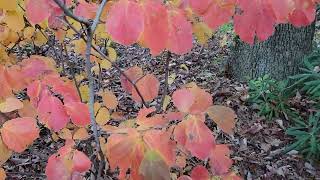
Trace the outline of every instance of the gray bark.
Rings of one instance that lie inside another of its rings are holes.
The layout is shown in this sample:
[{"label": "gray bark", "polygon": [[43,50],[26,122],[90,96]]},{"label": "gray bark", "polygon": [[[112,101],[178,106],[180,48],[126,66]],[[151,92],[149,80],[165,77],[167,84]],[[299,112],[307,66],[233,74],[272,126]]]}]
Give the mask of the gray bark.
[{"label": "gray bark", "polygon": [[286,78],[299,72],[299,66],[305,56],[309,54],[312,50],[312,45],[315,29],[315,25],[314,23],[309,26],[300,28],[296,28],[288,24],[282,24],[277,26],[274,35],[264,42],[259,42],[252,45],[247,44],[241,41],[237,37],[232,57],[229,62],[232,77],[240,81],[245,81],[249,79],[253,79],[268,74],[273,78],[279,80],[286,79]]}]

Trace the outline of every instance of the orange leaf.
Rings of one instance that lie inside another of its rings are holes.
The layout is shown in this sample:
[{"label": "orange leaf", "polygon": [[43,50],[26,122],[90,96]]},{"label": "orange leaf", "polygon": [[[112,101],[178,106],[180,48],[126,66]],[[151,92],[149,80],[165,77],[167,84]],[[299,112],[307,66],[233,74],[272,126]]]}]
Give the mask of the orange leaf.
[{"label": "orange leaf", "polygon": [[[158,80],[155,76],[151,74],[147,74],[147,75],[140,79],[137,83],[137,87],[145,101],[149,102],[151,101],[158,96],[158,95],[160,84]],[[132,94],[133,98],[136,102],[140,102],[142,101],[138,93],[135,89],[133,89]]]},{"label": "orange leaf", "polygon": [[210,178],[210,176],[208,170],[203,166],[199,165],[195,167],[194,167],[191,173],[191,178],[194,180],[209,180]]},{"label": "orange leaf", "polygon": [[6,178],[6,174],[3,168],[0,168],[0,180],[5,180]]},{"label": "orange leaf", "polygon": [[70,116],[71,120],[75,125],[80,126],[85,126],[90,124],[90,120],[89,109],[87,105],[83,103],[79,102],[73,102],[65,104],[65,108],[67,112],[68,115]]},{"label": "orange leaf", "polygon": [[230,167],[232,166],[233,162],[229,157],[230,151],[227,145],[219,144],[221,145],[217,145],[211,150],[210,155],[210,162],[211,170],[214,175],[222,175],[228,172]]},{"label": "orange leaf", "polygon": [[203,160],[207,158],[208,157],[210,153],[210,149],[212,149],[215,143],[215,141],[211,131],[210,130],[202,121],[197,119],[194,115],[188,118],[190,119],[185,120],[178,124],[174,131],[174,137],[177,142],[188,150],[195,156]]},{"label": "orange leaf", "polygon": [[6,113],[10,112],[23,108],[23,103],[21,101],[14,97],[9,97],[4,101],[6,102],[1,103],[0,106],[0,110],[2,113]]},{"label": "orange leaf", "polygon": [[140,179],[139,170],[140,164],[143,158],[145,148],[142,140],[139,133],[134,129],[128,129],[126,134],[113,134],[108,138],[106,152],[108,159],[110,163],[110,166],[113,170],[117,167],[121,168],[120,169],[120,175],[119,179],[120,179],[124,178],[128,169],[131,168],[131,173],[132,179]]},{"label": "orange leaf", "polygon": [[56,97],[49,94],[48,90],[44,90],[43,92],[37,109],[39,116],[40,121],[45,124],[51,129],[52,129],[56,132],[57,132],[66,126],[69,121],[69,118],[67,114],[61,101]]},{"label": "orange leaf", "polygon": [[4,123],[2,128],[1,129],[1,133],[3,142],[8,146],[8,148],[16,152],[22,153],[29,145],[33,143],[33,141],[39,137],[39,130],[36,123],[36,120],[32,118],[24,117],[26,118],[19,118],[13,119]]},{"label": "orange leaf", "polygon": [[75,140],[84,140],[89,138],[90,137],[88,133],[87,129],[83,128],[80,128],[74,133],[73,138]]},{"label": "orange leaf", "polygon": [[175,163],[176,153],[175,151],[176,147],[176,143],[171,140],[170,138],[171,134],[169,132],[160,130],[149,130],[144,134],[143,139],[148,146],[150,148],[157,151],[162,158],[168,166],[173,166]]},{"label": "orange leaf", "polygon": [[35,108],[34,107],[30,102],[30,101],[25,100],[24,102],[23,100],[23,104],[24,104],[22,109],[19,109],[18,112],[20,117],[30,117],[35,118],[37,117],[37,113]]},{"label": "orange leaf", "polygon": [[114,94],[114,93],[108,90],[106,90],[106,91],[102,93],[102,97],[104,105],[109,109],[116,109],[117,105],[118,107],[118,102],[117,98]]},{"label": "orange leaf", "polygon": [[211,106],[207,111],[208,114],[211,119],[221,128],[223,132],[230,134],[230,135],[233,134],[233,129],[235,126],[236,120],[235,122],[236,115],[234,111],[231,108],[223,106],[215,105],[216,106]]},{"label": "orange leaf", "polygon": [[172,97],[174,105],[178,108],[179,111],[187,113],[192,105],[195,99],[195,98],[192,92],[186,89],[178,89],[180,90],[176,90],[173,94]]},{"label": "orange leaf", "polygon": [[165,125],[170,122],[162,115],[160,114],[157,114],[151,117],[147,117],[149,114],[156,111],[156,108],[154,107],[151,108],[146,108],[140,109],[140,110],[137,117],[137,122],[140,126],[141,128],[146,129],[152,127],[160,126],[160,127]]},{"label": "orange leaf", "polygon": [[[124,72],[127,77],[132,81],[134,82],[143,76],[143,71],[140,67],[136,66],[134,66],[128,69]],[[122,89],[123,88],[126,92],[131,94],[132,93],[132,89],[133,87],[131,83],[122,75],[120,77]]]}]

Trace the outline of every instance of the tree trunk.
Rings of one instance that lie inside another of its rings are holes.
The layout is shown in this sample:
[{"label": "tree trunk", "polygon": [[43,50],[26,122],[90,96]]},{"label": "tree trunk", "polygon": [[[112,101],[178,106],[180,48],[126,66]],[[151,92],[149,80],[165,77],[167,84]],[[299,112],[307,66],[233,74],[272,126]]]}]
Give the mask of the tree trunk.
[{"label": "tree trunk", "polygon": [[231,69],[231,76],[240,81],[245,81],[249,79],[253,79],[268,74],[273,78],[279,80],[286,79],[286,78],[299,72],[299,66],[305,56],[309,54],[312,50],[312,44],[315,28],[315,22],[312,25],[301,28],[296,28],[288,24],[282,24],[277,26],[274,35],[269,38],[268,40],[251,45],[242,42],[238,39],[236,42],[231,61],[228,62]]}]

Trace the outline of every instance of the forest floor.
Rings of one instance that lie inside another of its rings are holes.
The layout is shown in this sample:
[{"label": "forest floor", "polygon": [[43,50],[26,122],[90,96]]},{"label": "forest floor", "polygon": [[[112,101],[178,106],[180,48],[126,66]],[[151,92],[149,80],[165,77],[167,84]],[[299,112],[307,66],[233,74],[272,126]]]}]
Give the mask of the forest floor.
[{"label": "forest floor", "polygon": [[[169,87],[170,93],[184,84],[191,82],[195,82],[202,88],[206,89],[212,96],[214,104],[222,104],[231,108],[237,113],[237,122],[234,136],[230,136],[223,133],[211,120],[207,119],[206,123],[216,137],[217,142],[227,144],[231,147],[232,151],[231,157],[234,161],[233,170],[246,179],[320,179],[320,167],[313,164],[306,160],[295,151],[286,154],[282,154],[282,150],[293,140],[284,133],[289,123],[284,119],[280,119],[268,121],[264,118],[257,115],[255,108],[248,104],[246,101],[248,97],[248,88],[246,84],[229,79],[225,63],[231,54],[230,48],[232,40],[232,36],[228,34],[218,34],[209,41],[208,45],[202,47],[197,44],[191,52],[183,56],[173,56],[170,62],[169,70],[171,77],[176,76],[173,82]],[[45,128],[41,130],[41,136],[26,152],[19,154],[15,154],[8,160],[4,166],[7,172],[9,179],[45,179],[44,171],[48,156],[54,153],[57,149],[63,145],[63,141],[54,142]],[[141,48],[136,45],[129,47],[117,46],[118,57],[117,64],[124,69],[136,65],[143,68],[146,71],[154,73],[159,79],[161,83],[160,93],[163,92],[165,75],[164,71],[165,63],[165,54],[161,57],[153,58],[147,49]],[[120,74],[114,68],[109,71],[104,71],[102,75],[102,86],[113,91],[119,100],[118,110],[123,112],[130,118],[135,116],[139,108],[122,89],[119,78]],[[85,144],[79,144],[78,149],[85,149]],[[159,102],[160,98],[155,101]]]}]

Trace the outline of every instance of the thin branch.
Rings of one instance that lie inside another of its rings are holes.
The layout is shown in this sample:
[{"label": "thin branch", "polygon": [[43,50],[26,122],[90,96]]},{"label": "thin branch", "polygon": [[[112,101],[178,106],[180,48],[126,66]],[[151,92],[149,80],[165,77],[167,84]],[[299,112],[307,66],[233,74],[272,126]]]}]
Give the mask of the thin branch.
[{"label": "thin branch", "polygon": [[79,17],[75,15],[68,9],[67,8],[64,3],[59,0],[54,0],[57,5],[64,11],[65,15],[70,17],[75,20],[88,26],[90,26],[90,24],[91,24],[89,20],[85,19],[86,18]]},{"label": "thin branch", "polygon": [[100,179],[101,175],[105,162],[105,158],[103,153],[101,149],[100,141],[99,140],[99,136],[97,128],[97,123],[95,119],[94,106],[95,97],[94,86],[94,81],[93,76],[91,71],[92,65],[91,61],[90,61],[92,45],[93,36],[95,32],[98,23],[103,10],[107,2],[107,0],[103,0],[98,9],[98,11],[92,25],[87,25],[87,35],[86,50],[85,57],[86,61],[86,65],[85,65],[88,78],[89,82],[89,108],[91,124],[94,135],[95,140],[97,145],[97,150],[99,151],[100,161],[97,177],[97,179]]},{"label": "thin branch", "polygon": [[170,51],[169,52],[168,50],[167,55],[165,66],[165,84],[164,91],[162,97],[161,102],[158,107],[158,111],[160,111],[164,104],[165,98],[168,93],[169,89],[169,67],[170,61],[172,57],[172,55]]}]

